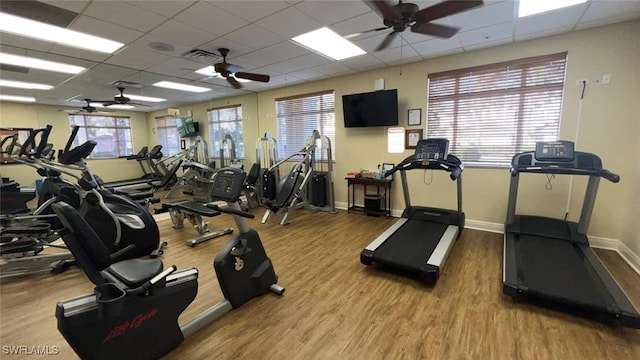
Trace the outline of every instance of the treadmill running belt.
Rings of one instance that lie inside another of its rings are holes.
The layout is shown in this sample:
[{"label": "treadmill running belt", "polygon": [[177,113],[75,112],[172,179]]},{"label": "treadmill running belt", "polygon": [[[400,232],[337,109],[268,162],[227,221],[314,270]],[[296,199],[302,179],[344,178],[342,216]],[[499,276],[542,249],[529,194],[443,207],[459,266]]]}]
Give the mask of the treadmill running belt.
[{"label": "treadmill running belt", "polygon": [[600,281],[591,277],[591,272],[587,269],[581,253],[570,241],[520,234],[518,238],[521,264],[524,280],[524,286],[528,287],[530,292],[564,302],[568,301],[592,308],[607,310],[607,306],[603,296],[603,286]]},{"label": "treadmill running belt", "polygon": [[385,264],[393,265],[406,270],[417,270],[424,266],[438,244],[448,225],[427,221],[413,220],[409,220],[388,238],[376,251],[372,260]]}]

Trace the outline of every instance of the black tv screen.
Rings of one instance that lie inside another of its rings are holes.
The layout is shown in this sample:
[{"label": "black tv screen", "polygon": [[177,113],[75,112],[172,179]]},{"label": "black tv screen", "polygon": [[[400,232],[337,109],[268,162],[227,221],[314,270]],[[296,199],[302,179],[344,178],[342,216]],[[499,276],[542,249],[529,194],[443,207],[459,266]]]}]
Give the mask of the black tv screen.
[{"label": "black tv screen", "polygon": [[392,126],[398,126],[398,108],[397,89],[391,90],[382,90],[371,92],[357,94],[343,95],[342,99],[343,101],[344,123],[346,128],[353,127]]}]

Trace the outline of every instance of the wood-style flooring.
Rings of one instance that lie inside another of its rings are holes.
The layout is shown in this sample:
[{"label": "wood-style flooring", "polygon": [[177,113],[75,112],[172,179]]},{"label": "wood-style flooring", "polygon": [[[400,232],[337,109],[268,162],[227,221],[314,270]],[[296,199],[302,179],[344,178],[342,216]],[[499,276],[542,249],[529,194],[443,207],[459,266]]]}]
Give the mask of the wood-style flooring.
[{"label": "wood-style flooring", "polygon": [[[358,255],[368,243],[396,220],[339,212],[335,214],[296,211],[289,226],[280,226],[278,217],[265,224],[259,223],[264,210],[255,209],[256,218],[248,223],[258,231],[286,291],[282,297],[269,293],[231,312],[186,340],[165,358],[172,359],[503,359],[640,359],[640,331],[634,330],[512,300],[502,294],[502,235],[465,229],[450,255],[441,277],[435,286],[426,286],[415,280],[360,264]],[[7,354],[5,346],[57,346],[59,359],[74,359],[76,355],[57,331],[54,310],[58,301],[90,293],[93,287],[79,268],[74,267],[63,274],[33,276],[0,284],[0,341],[3,359],[45,359],[53,356],[13,356]],[[198,296],[179,320],[182,324],[222,298],[212,266],[214,256],[233,234],[191,248],[185,245],[186,240],[198,234],[192,228],[173,229],[169,219],[158,221],[162,238],[169,243],[164,256],[165,267],[175,263],[179,269],[197,267],[200,271]],[[599,255],[635,304],[640,305],[640,277],[614,252],[598,250]],[[230,226],[237,229],[230,216],[224,215],[210,219],[210,226],[214,229]]]}]

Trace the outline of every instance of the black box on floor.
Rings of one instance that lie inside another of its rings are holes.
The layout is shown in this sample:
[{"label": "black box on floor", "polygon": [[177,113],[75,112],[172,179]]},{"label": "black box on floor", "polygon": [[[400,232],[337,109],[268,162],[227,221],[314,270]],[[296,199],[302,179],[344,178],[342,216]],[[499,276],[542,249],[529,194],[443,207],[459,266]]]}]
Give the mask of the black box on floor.
[{"label": "black box on floor", "polygon": [[364,207],[366,211],[380,211],[381,197],[380,195],[374,195],[376,194],[372,195],[365,195],[364,198]]}]

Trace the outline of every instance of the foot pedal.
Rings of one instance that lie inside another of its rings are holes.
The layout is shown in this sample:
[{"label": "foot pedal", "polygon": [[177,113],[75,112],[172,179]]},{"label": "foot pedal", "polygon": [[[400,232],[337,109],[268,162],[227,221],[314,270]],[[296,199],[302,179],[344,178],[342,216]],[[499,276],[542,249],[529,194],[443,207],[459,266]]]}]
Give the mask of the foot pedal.
[{"label": "foot pedal", "polygon": [[186,244],[191,247],[193,247],[200,243],[219,237],[227,234],[231,234],[234,230],[231,228],[227,228],[213,232],[208,233],[200,237],[193,239],[187,241]]}]

